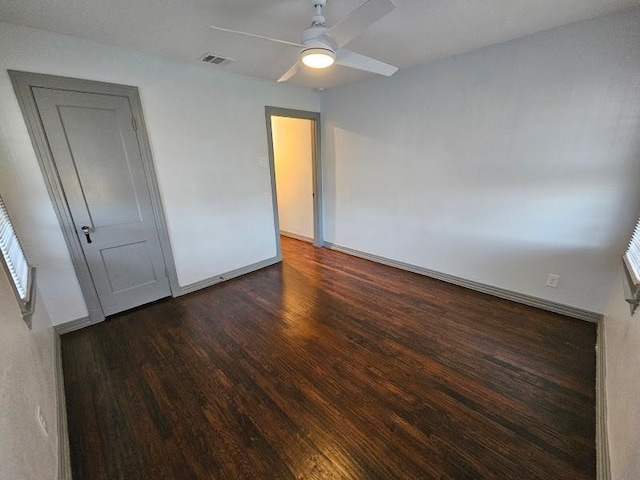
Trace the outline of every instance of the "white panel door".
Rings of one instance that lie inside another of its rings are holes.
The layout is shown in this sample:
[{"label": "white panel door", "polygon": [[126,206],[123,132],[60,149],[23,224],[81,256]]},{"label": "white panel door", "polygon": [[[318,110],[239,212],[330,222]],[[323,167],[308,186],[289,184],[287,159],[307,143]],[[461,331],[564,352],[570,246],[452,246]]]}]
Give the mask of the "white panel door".
[{"label": "white panel door", "polygon": [[105,315],[109,315],[171,295],[149,190],[128,97],[39,88],[33,88],[34,95],[54,160],[93,281]]}]

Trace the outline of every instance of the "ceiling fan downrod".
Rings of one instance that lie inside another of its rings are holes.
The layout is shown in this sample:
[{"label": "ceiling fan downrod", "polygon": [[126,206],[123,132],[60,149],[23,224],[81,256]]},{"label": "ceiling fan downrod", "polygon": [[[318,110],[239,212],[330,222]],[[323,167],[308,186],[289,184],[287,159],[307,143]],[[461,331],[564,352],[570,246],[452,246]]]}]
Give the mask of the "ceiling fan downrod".
[{"label": "ceiling fan downrod", "polygon": [[325,26],[326,22],[325,18],[322,14],[322,8],[326,5],[326,0],[311,0],[314,5],[315,13],[313,17],[312,16],[312,20],[311,27],[320,26]]}]

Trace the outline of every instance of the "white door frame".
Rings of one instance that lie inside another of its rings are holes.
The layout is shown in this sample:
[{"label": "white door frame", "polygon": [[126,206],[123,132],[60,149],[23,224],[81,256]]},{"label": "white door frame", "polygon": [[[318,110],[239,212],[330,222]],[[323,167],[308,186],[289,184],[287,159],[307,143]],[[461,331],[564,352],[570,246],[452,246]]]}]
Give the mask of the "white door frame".
[{"label": "white door frame", "polygon": [[269,162],[270,167],[274,217],[276,241],[277,245],[277,254],[281,259],[281,246],[275,172],[275,163],[272,126],[271,120],[273,116],[312,120],[313,127],[312,134],[312,149],[313,201],[314,232],[313,245],[321,248],[324,244],[323,236],[322,185],[321,152],[321,132],[320,113],[286,108],[267,106],[265,110],[267,131]]},{"label": "white door frame", "polygon": [[89,319],[91,324],[102,322],[105,318],[73,221],[47,140],[44,128],[41,122],[32,89],[36,87],[127,97],[132,111],[132,119],[137,129],[137,135],[145,174],[151,197],[151,201],[172,296],[179,296],[180,289],[161,200],[139,94],[137,87],[86,80],[10,70],[9,73],[51,200],[60,224],[83,295],[89,311]]}]

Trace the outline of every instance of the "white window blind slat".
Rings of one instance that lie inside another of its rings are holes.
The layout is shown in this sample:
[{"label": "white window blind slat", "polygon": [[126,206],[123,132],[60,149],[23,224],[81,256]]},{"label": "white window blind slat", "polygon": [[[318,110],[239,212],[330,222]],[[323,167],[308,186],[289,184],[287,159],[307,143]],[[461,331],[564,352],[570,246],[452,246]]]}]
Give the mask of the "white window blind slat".
[{"label": "white window blind slat", "polygon": [[0,250],[2,254],[9,273],[19,297],[24,302],[29,301],[29,276],[30,268],[10,220],[2,198],[0,198]]},{"label": "white window blind slat", "polygon": [[640,305],[640,220],[638,220],[631,236],[627,250],[622,257],[623,263],[627,272],[626,279],[625,295],[626,299],[631,305],[631,313],[633,313],[638,305]]}]

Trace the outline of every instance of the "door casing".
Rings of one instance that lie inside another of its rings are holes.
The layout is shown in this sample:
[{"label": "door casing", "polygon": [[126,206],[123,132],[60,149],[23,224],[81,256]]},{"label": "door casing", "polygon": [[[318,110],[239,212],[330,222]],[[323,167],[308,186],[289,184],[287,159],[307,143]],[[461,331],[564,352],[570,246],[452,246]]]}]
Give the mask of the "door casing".
[{"label": "door casing", "polygon": [[137,134],[146,180],[151,196],[152,208],[158,231],[162,253],[167,271],[172,296],[177,296],[180,290],[166,223],[154,167],[139,94],[137,87],[42,74],[9,70],[9,74],[28,129],[29,134],[55,211],[62,230],[89,313],[89,319],[92,324],[103,321],[105,316],[100,303],[72,218],[48,143],[32,91],[33,87],[122,96],[128,98],[137,128]]},{"label": "door casing", "polygon": [[269,161],[271,176],[272,193],[276,239],[277,251],[278,256],[281,258],[281,247],[276,185],[275,172],[275,158],[273,140],[273,134],[271,120],[272,116],[295,118],[312,120],[313,128],[312,140],[313,144],[312,159],[313,193],[314,235],[313,245],[321,248],[324,244],[323,236],[322,185],[321,152],[321,134],[320,113],[279,107],[267,106],[265,110],[268,145]]}]

